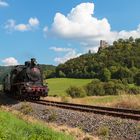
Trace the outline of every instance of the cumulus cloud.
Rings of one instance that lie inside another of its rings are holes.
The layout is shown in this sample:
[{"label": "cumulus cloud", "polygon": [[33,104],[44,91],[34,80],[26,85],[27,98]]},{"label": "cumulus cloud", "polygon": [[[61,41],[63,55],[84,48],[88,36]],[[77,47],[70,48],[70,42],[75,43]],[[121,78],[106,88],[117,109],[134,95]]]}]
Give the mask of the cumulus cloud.
[{"label": "cumulus cloud", "polygon": [[39,24],[39,20],[36,18],[30,18],[29,21],[29,25],[33,27],[36,26],[40,25]]},{"label": "cumulus cloud", "polygon": [[9,6],[9,4],[3,0],[0,0],[0,7],[5,7]]},{"label": "cumulus cloud", "polygon": [[31,17],[28,21],[28,23],[26,24],[20,23],[22,24],[16,24],[16,21],[12,19],[8,20],[5,26],[5,30],[6,29],[11,32],[12,31],[21,31],[22,32],[36,29],[39,25],[39,20],[37,18],[33,18]]},{"label": "cumulus cloud", "polygon": [[10,58],[6,58],[2,60],[2,63],[5,65],[3,66],[7,66],[18,65],[19,64],[17,60],[13,57],[8,57]]},{"label": "cumulus cloud", "polygon": [[[81,3],[71,10],[66,16],[61,13],[56,13],[54,19],[54,21],[50,30],[51,34],[64,39],[76,40],[77,41],[83,46],[87,48],[89,48],[93,50],[97,50],[99,43],[100,40],[105,40],[110,43],[111,43],[115,40],[121,38],[128,38],[132,35],[135,39],[136,38],[140,36],[140,24],[137,28],[137,29],[129,31],[124,30],[119,32],[111,30],[111,26],[107,19],[106,18],[98,19],[98,18],[94,16],[94,3]],[[48,34],[48,29],[47,32]]]},{"label": "cumulus cloud", "polygon": [[66,16],[60,13],[56,13],[52,27],[52,31],[57,34],[63,37],[70,38],[90,38],[97,36],[102,36],[110,31],[110,24],[109,24],[107,19],[105,18],[99,20],[96,18],[92,16],[94,12],[94,4],[92,3],[83,3],[79,5],[72,9],[70,13]]},{"label": "cumulus cloud", "polygon": [[54,60],[55,62],[59,64],[59,63],[63,63],[70,59],[75,58],[81,55],[81,53],[76,53],[76,51],[74,50],[72,50],[67,53],[62,57],[56,57]]},{"label": "cumulus cloud", "polygon": [[50,47],[50,49],[56,52],[60,53],[65,52],[66,54],[64,56],[60,57],[55,57],[54,61],[59,64],[59,63],[63,63],[72,58],[73,58],[77,57],[81,55],[81,53],[77,53],[75,49],[71,48],[64,48],[58,47],[52,46],[54,47]]}]

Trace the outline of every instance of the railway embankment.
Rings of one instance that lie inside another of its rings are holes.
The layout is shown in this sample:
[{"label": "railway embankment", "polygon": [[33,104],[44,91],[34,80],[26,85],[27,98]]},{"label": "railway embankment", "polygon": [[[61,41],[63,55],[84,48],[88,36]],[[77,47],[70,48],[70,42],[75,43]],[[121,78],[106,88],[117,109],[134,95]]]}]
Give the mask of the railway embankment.
[{"label": "railway embankment", "polygon": [[117,117],[113,117],[104,115],[96,114],[88,112],[82,112],[71,110],[54,107],[46,106],[33,103],[28,103],[24,102],[12,106],[12,108],[20,111],[26,114],[28,114],[36,118],[46,122],[51,122],[55,123],[59,126],[64,125],[74,128],[76,127],[81,129],[81,130],[94,136],[98,136],[101,139],[119,140],[128,140],[140,139],[140,122],[135,120],[128,119],[124,119]]}]

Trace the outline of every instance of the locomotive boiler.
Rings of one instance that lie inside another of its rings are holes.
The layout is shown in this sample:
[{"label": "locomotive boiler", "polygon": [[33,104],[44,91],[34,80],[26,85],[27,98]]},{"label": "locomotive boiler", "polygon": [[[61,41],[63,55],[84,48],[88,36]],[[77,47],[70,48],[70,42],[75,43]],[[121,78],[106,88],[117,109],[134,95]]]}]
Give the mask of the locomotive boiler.
[{"label": "locomotive boiler", "polygon": [[20,65],[14,66],[14,67],[9,74],[7,74],[3,81],[3,84],[4,92],[8,94],[9,95],[19,98],[24,99],[29,99],[38,100],[41,98],[39,97],[44,97],[48,95],[48,86],[43,84],[43,75],[39,65],[37,63],[35,58],[32,58],[31,61],[26,61],[24,65]]}]

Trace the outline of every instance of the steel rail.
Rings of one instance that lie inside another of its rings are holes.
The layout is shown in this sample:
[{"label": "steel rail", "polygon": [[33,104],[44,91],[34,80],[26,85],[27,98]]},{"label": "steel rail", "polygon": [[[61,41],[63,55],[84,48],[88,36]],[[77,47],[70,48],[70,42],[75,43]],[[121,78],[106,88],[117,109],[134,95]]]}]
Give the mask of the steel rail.
[{"label": "steel rail", "polygon": [[116,117],[126,118],[127,119],[140,120],[140,110],[127,109],[123,108],[117,108],[105,107],[99,106],[85,105],[79,104],[67,103],[59,102],[44,100],[41,100],[37,101],[30,101],[38,104],[53,106],[54,106],[67,109],[75,110],[83,112],[91,112],[97,114],[108,115]]}]

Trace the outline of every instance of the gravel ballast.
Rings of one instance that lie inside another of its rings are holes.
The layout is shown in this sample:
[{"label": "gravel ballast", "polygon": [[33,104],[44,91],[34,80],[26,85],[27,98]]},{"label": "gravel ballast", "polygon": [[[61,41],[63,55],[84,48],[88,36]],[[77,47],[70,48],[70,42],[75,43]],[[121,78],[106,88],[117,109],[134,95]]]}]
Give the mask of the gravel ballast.
[{"label": "gravel ballast", "polygon": [[140,122],[138,121],[133,120],[129,119],[122,119],[117,117],[113,117],[102,115],[84,112],[82,112],[52,107],[30,103],[22,102],[24,103],[21,103],[14,105],[11,106],[12,108],[20,111],[24,113],[32,116],[38,119],[48,122],[53,122],[59,125],[66,125],[72,127],[77,127],[83,130],[84,131],[96,136],[98,135],[101,139],[120,140],[140,140]]}]

